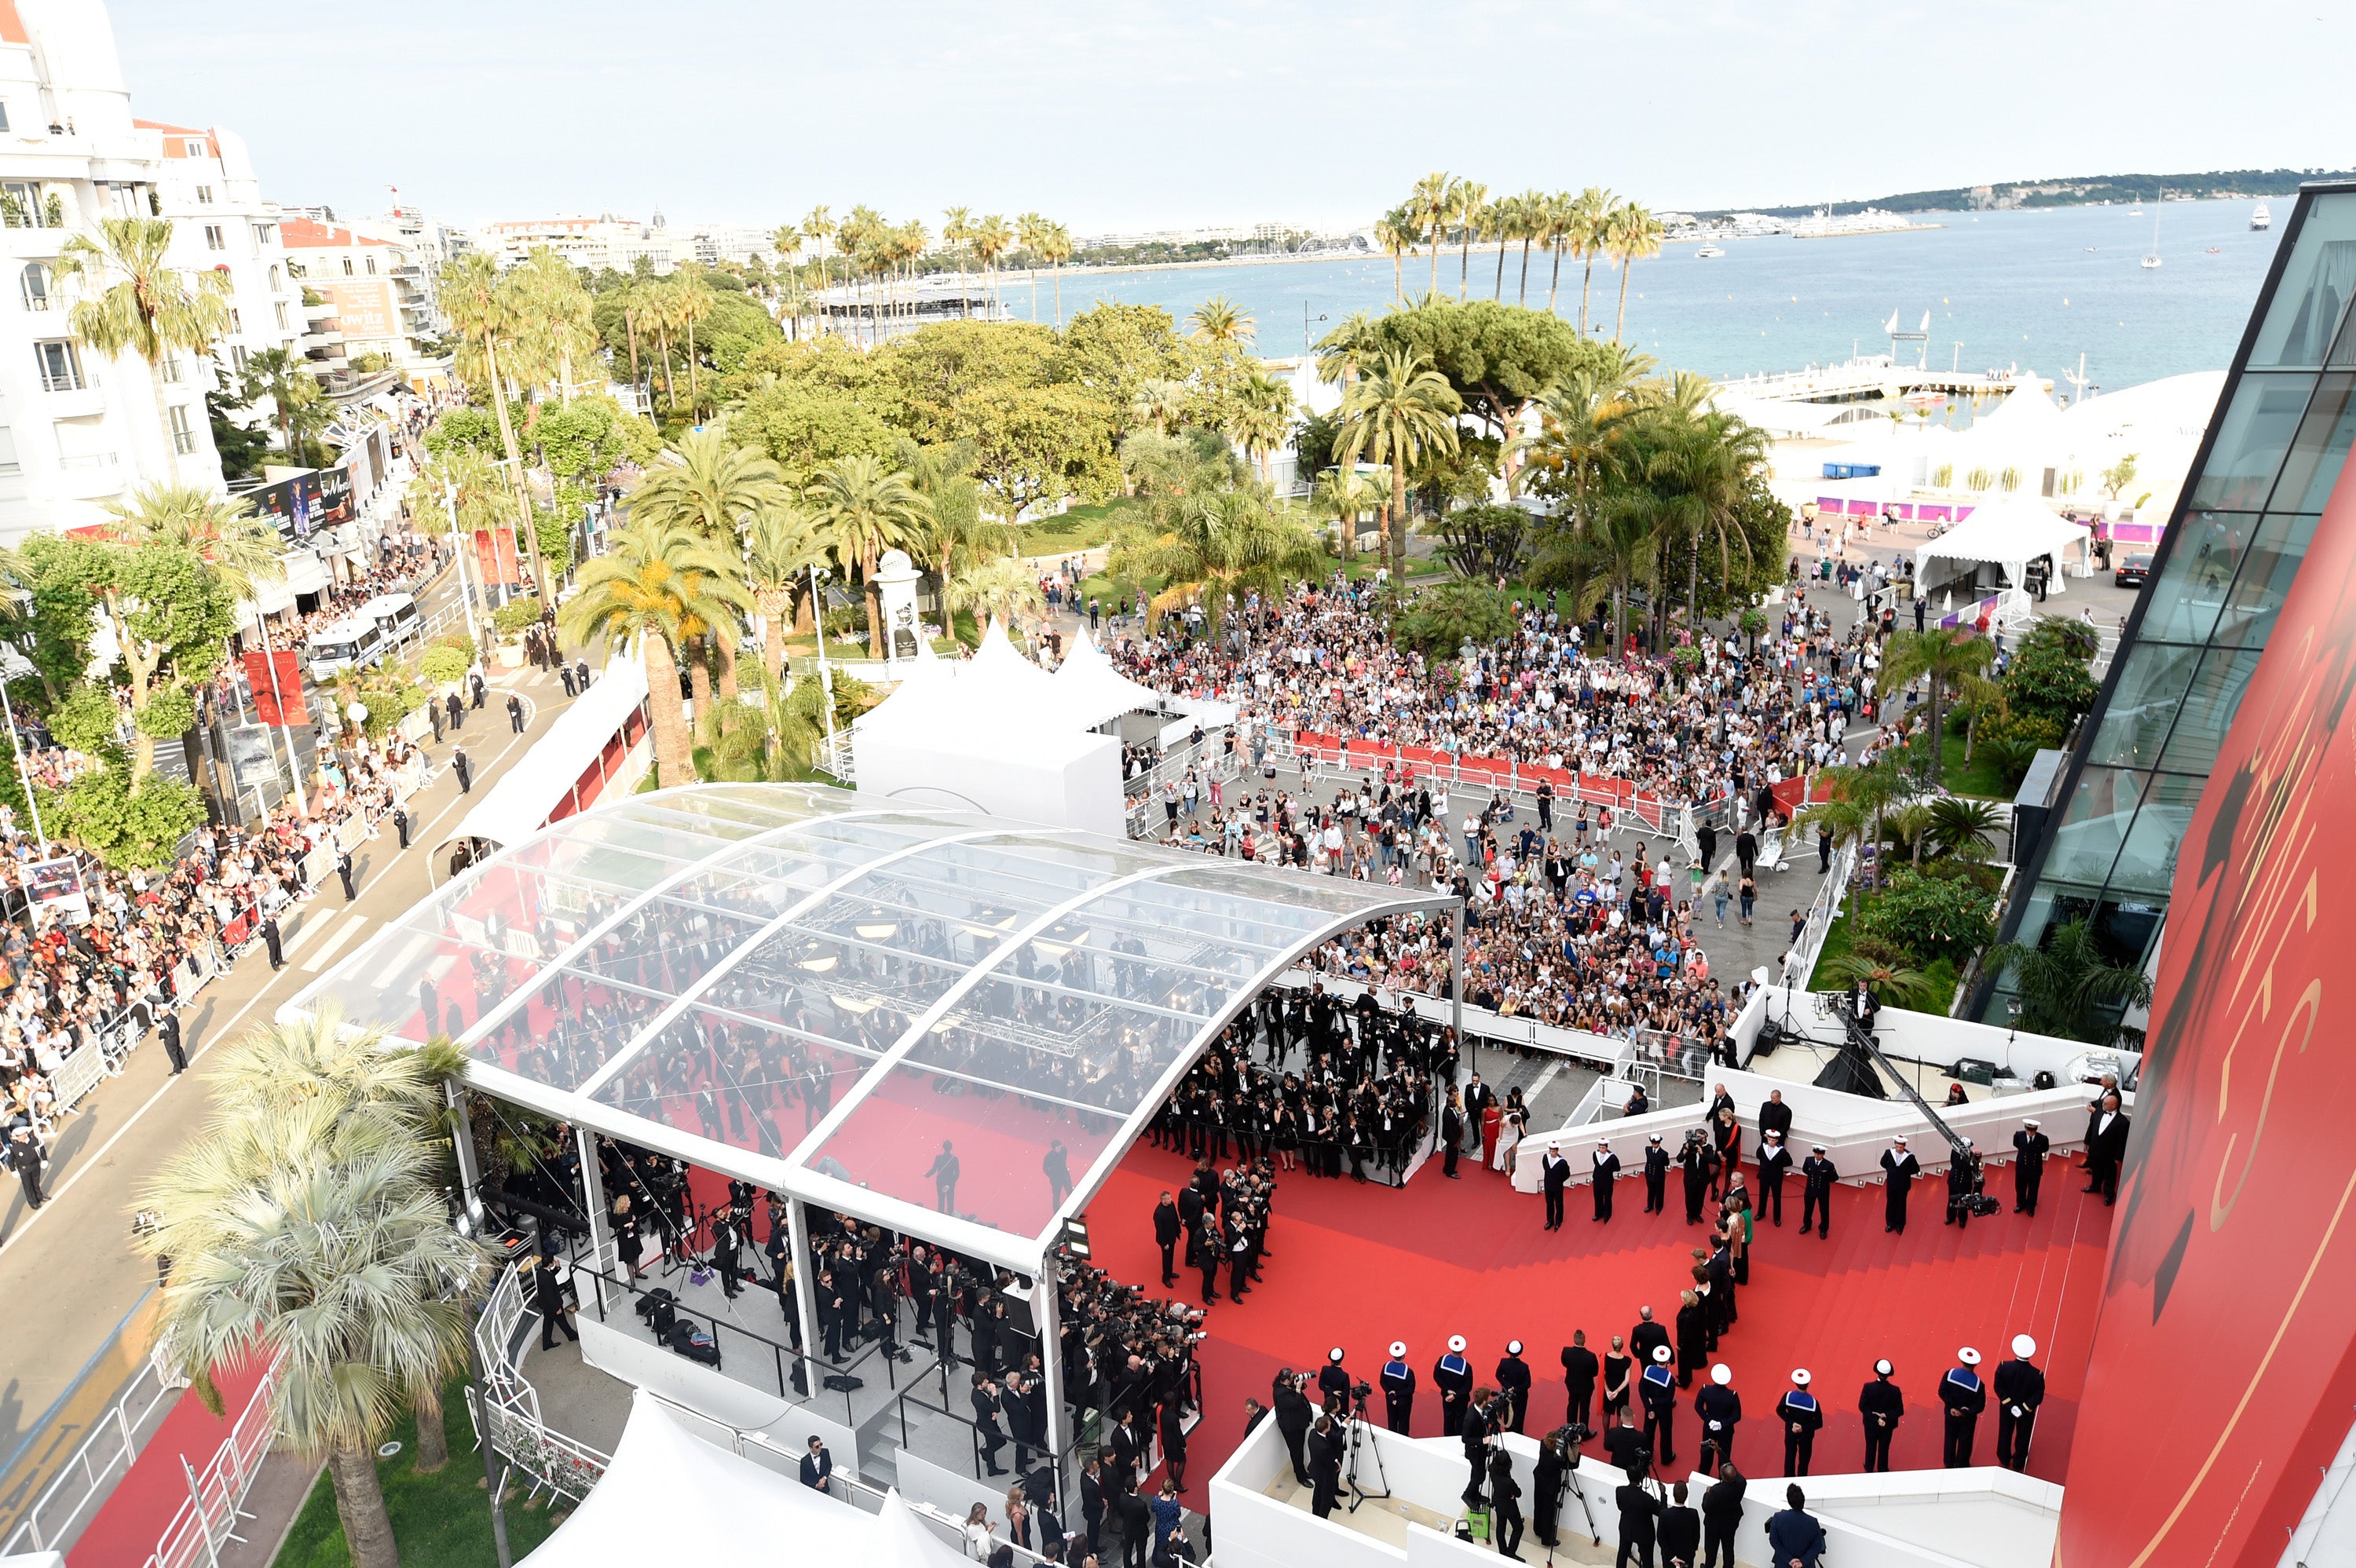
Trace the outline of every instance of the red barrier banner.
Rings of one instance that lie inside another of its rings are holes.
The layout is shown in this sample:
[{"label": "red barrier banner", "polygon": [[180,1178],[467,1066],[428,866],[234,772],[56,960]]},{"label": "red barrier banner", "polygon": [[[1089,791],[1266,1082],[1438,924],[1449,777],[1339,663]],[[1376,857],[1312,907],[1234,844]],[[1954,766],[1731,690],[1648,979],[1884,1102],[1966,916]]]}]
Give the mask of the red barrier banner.
[{"label": "red barrier banner", "polygon": [[478,566],[486,582],[512,583],[520,581],[516,534],[512,528],[477,530],[474,537]]},{"label": "red barrier banner", "polygon": [[243,666],[261,722],[267,726],[307,722],[300,655],[291,650],[279,650],[266,655],[262,650],[251,650],[242,655]]}]

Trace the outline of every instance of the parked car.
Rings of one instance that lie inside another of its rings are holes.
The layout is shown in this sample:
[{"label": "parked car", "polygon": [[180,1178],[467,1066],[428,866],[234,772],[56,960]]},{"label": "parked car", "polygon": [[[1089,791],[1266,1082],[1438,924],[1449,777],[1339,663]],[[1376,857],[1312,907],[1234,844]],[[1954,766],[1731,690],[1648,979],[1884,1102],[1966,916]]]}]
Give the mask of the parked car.
[{"label": "parked car", "polygon": [[2126,556],[2121,560],[2115,570],[2114,578],[2115,586],[2140,586],[2147,581],[2153,559],[2149,553],[2138,553]]}]

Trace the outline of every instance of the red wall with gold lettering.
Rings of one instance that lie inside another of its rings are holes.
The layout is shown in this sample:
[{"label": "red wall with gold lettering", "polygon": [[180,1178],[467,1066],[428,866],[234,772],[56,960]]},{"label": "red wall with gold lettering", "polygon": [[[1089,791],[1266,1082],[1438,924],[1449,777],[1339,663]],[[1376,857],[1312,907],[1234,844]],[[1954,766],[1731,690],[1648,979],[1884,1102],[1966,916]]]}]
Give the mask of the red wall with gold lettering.
[{"label": "red wall with gold lettering", "polygon": [[2356,464],[2328,507],[2181,846],[2102,1307],[2072,1451],[2056,1563],[2067,1568],[2181,1564],[2273,1568],[2350,1426],[2356,1398],[2356,1043],[2344,1006],[2356,992]]}]

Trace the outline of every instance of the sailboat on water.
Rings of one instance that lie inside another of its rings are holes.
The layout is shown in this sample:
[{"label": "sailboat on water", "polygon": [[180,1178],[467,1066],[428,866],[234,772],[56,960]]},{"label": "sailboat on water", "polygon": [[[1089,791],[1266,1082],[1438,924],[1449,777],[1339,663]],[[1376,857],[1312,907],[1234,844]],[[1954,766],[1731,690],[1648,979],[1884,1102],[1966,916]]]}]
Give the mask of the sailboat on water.
[{"label": "sailboat on water", "polygon": [[2162,262],[2158,248],[2159,219],[2159,204],[2156,201],[2154,218],[2154,233],[2151,249],[2140,260],[2140,266],[2147,270],[2160,268]]}]

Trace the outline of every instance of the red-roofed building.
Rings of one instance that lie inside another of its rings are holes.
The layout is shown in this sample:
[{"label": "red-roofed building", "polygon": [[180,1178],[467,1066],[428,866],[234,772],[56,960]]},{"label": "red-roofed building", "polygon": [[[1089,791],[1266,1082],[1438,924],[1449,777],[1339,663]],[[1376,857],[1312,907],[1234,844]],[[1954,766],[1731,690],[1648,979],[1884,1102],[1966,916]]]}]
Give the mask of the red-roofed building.
[{"label": "red-roofed building", "polygon": [[426,353],[423,341],[438,335],[441,327],[431,290],[431,273],[436,259],[412,251],[410,245],[343,224],[307,217],[289,217],[280,229],[295,282],[333,308],[332,326],[340,342],[340,354],[331,351],[328,361],[345,368],[362,356],[380,356],[416,387],[447,378],[447,361]]}]

